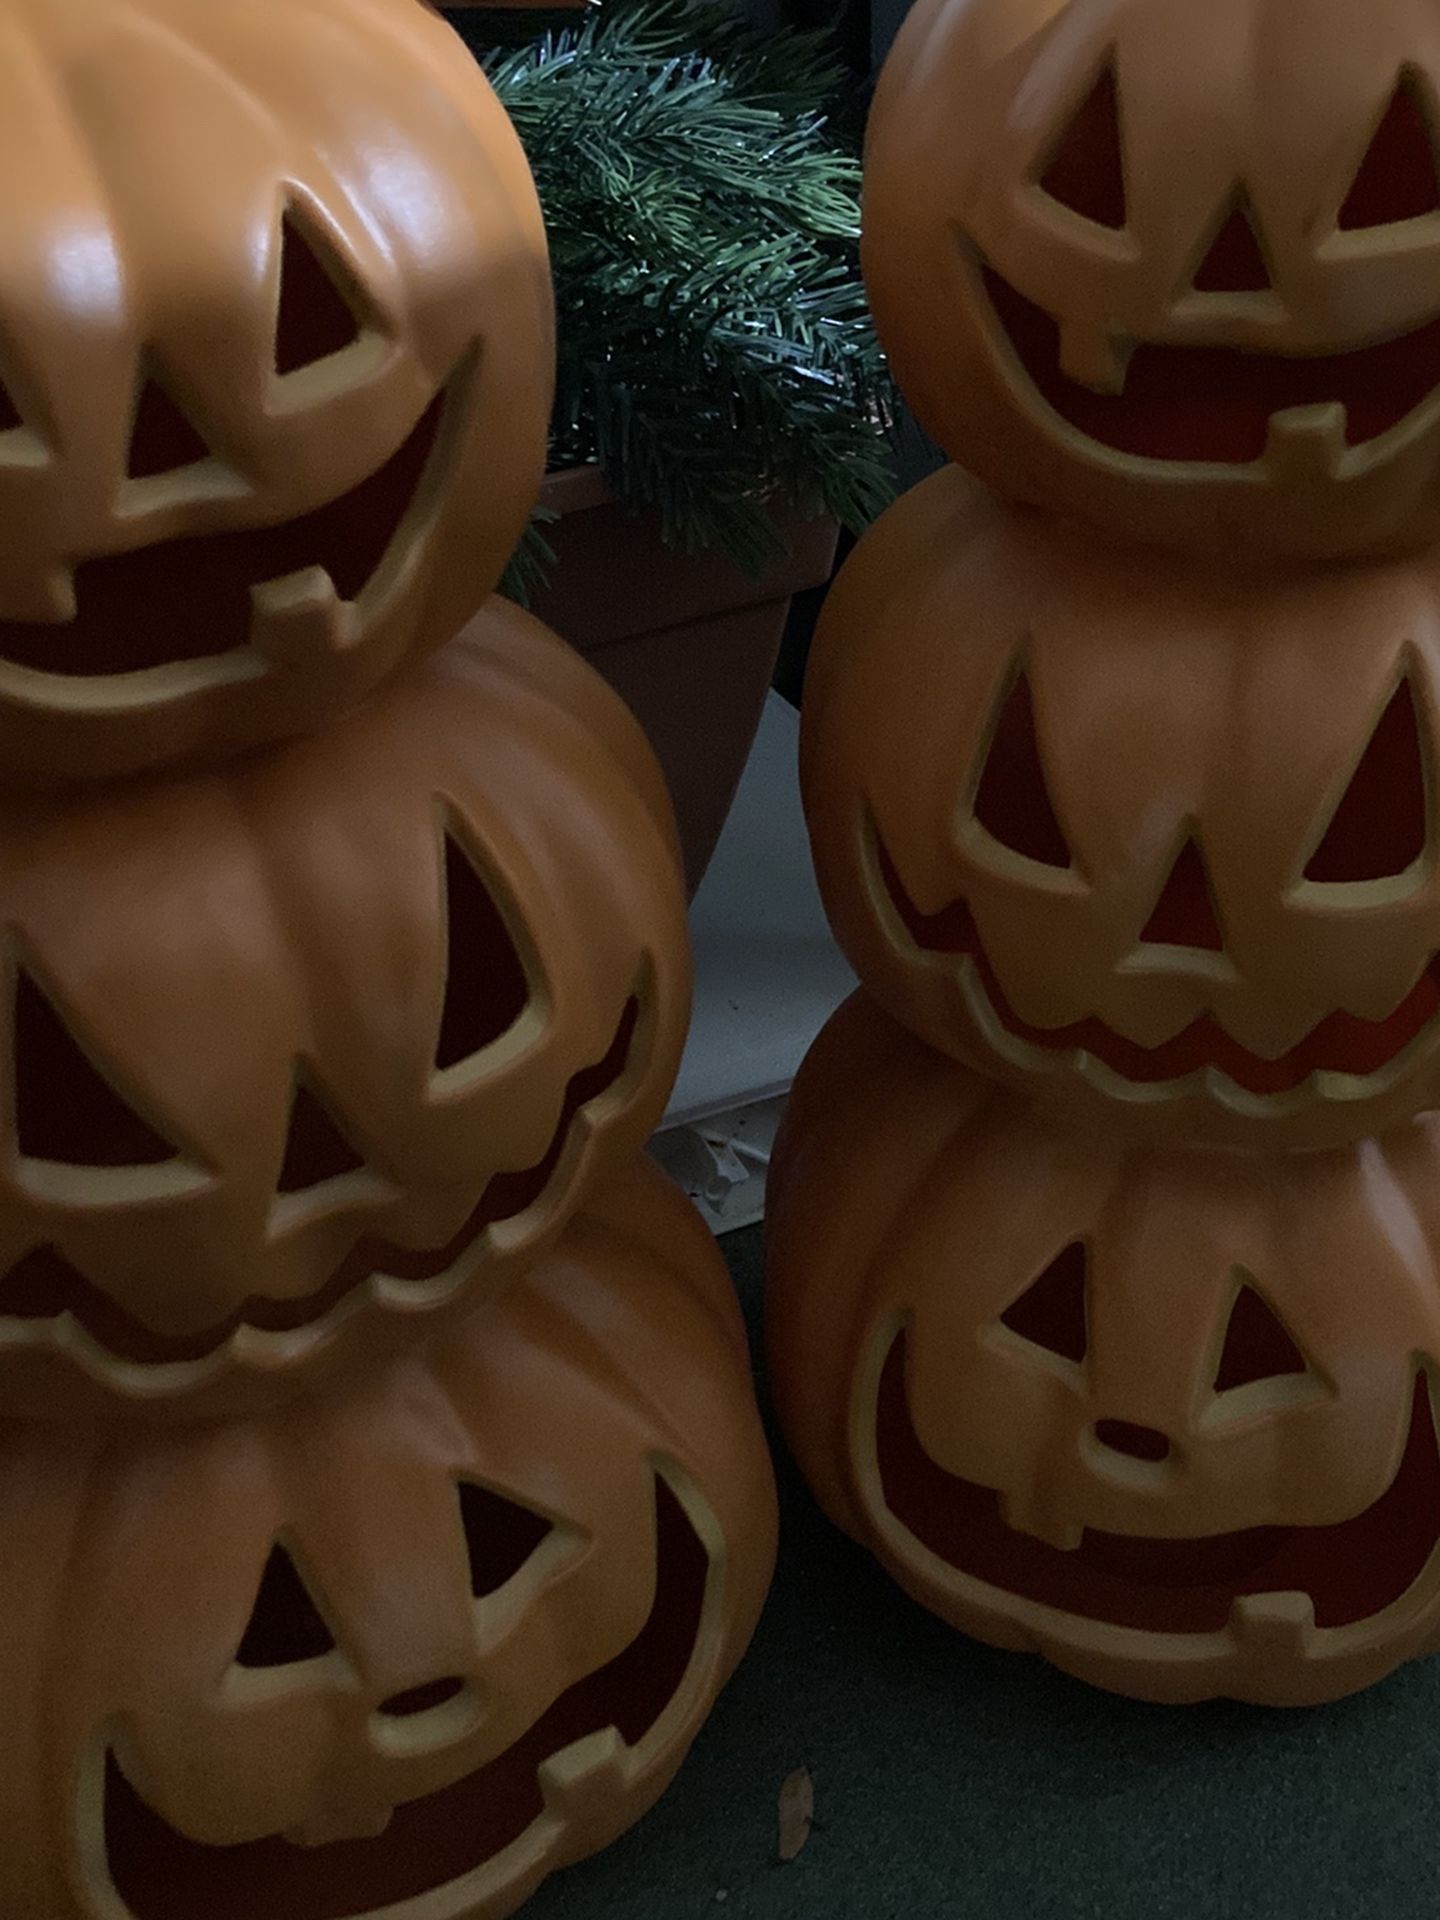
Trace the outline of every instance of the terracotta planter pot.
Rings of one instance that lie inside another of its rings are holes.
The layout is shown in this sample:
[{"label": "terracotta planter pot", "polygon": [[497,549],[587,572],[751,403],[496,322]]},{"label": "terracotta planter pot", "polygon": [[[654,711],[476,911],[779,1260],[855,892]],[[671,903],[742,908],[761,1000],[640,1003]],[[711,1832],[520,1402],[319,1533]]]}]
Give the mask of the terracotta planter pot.
[{"label": "terracotta planter pot", "polygon": [[665,772],[679,820],[689,891],[698,887],[729,812],[771,683],[792,597],[829,579],[838,536],[836,523],[777,507],[774,520],[792,548],[788,557],[754,578],[717,551],[689,554],[664,546],[657,513],[631,513],[613,499],[598,468],[584,467],[555,473],[546,480],[541,501],[561,516],[546,534],[559,559],[549,587],[536,598],[535,612],[580,650],[623,697],[643,724]]}]

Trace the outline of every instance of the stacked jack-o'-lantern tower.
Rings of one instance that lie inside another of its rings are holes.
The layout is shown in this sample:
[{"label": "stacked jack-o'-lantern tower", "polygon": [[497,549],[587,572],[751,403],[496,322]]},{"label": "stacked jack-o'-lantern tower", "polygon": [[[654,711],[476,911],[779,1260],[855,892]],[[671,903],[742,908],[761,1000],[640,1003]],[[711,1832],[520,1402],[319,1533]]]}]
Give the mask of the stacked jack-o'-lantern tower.
[{"label": "stacked jack-o'-lantern tower", "polygon": [[734,1306],[709,1237],[639,1155],[675,1068],[688,1003],[683,897],[664,787],[630,715],[553,635],[490,594],[538,489],[550,400],[551,300],[541,217],[515,133],[458,40],[416,0],[4,0],[0,8],[0,887],[6,1012],[0,1166],[0,1910],[11,1920],[337,1920],[374,1912],[466,1920],[509,1913],[548,1870],[606,1844],[663,1789],[750,1632],[772,1564],[774,1498]]},{"label": "stacked jack-o'-lantern tower", "polygon": [[863,542],[831,600],[805,703],[805,793],[826,904],[865,986],[820,1039],[799,1085],[772,1185],[772,1369],[790,1438],[823,1502],[921,1600],[964,1630],[1116,1689],[1172,1702],[1219,1694],[1300,1705],[1359,1688],[1440,1642],[1440,973],[1440,334],[1440,11],[1417,0],[919,0],[880,86],[867,151],[865,270],[898,379],[932,434],[985,485],[951,466],[913,490]]}]

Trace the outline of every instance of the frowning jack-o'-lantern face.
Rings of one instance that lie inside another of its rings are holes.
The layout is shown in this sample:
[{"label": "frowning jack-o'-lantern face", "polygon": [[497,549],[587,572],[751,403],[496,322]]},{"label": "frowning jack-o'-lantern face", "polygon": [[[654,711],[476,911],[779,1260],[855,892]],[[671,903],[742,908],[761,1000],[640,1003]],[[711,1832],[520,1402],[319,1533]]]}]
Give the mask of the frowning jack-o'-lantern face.
[{"label": "frowning jack-o'-lantern face", "polygon": [[[179,1433],[141,1427],[90,1439],[14,1423],[0,1431],[0,1509],[27,1549],[7,1571],[7,1632],[0,1653],[7,1762],[0,1791],[10,1832],[0,1868],[5,1911],[73,1919],[346,1920],[424,1912],[438,1920],[499,1920],[548,1872],[604,1845],[646,1810],[669,1780],[752,1631],[774,1559],[774,1496],[737,1315],[716,1256],[682,1196],[637,1164],[504,1301],[460,1323],[428,1359],[398,1359],[279,1414]],[[63,1616],[66,1653],[48,1654]]]},{"label": "frowning jack-o'-lantern face", "polygon": [[1165,544],[1315,555],[1423,546],[1440,529],[1440,28],[1424,0],[1388,0],[1358,10],[1346,0],[1224,0],[1198,8],[1183,0],[926,0],[912,12],[880,87],[867,150],[864,266],[878,325],[905,392],[946,450],[1006,492]]},{"label": "frowning jack-o'-lantern face", "polygon": [[689,998],[683,898],[663,785],[637,725],[595,673],[541,625],[499,600],[460,639],[328,731],[202,776],[129,784],[106,801],[13,798],[4,806],[0,883],[8,929],[0,1002],[0,1410],[72,1418],[81,1410],[212,1413],[294,1392],[340,1358],[383,1348],[503,1283],[553,1239],[582,1194],[642,1142],[658,1118],[678,1060]]},{"label": "frowning jack-o'-lantern face", "polygon": [[1436,870],[1435,768],[1440,698],[1440,601],[1429,562],[1373,564],[1333,576],[1218,577],[1205,562],[1173,563],[1161,581],[1146,549],[1095,548],[1081,533],[1028,510],[998,507],[950,468],[903,501],[856,552],[827,608],[807,704],[803,749],[807,807],[826,906],[856,968],[898,1018],[958,1058],[1057,1096],[1101,1103],[1112,1115],[1215,1139],[1307,1143],[1351,1137],[1434,1102],[1440,1059],[1440,884]]},{"label": "frowning jack-o'-lantern face", "polygon": [[[806,1066],[770,1190],[772,1373],[789,1437],[826,1506],[918,1597],[956,1625],[1002,1646],[1039,1651],[1087,1680],[1145,1697],[1179,1701],[1223,1693],[1275,1703],[1317,1702],[1365,1685],[1440,1641],[1440,1508],[1437,1127],[1427,1118],[1354,1148],[1274,1157],[1146,1147],[1112,1131],[1077,1129],[939,1059],[858,998],[834,1022]],[[862,1087],[866,1125],[853,1124]]]},{"label": "frowning jack-o'-lantern face", "polygon": [[0,754],[10,779],[88,778],[233,751],[324,723],[412,659],[451,638],[496,583],[538,485],[552,382],[550,289],[540,214],[519,142],[475,63],[439,20],[408,0],[308,0],[244,7],[193,0],[23,0],[10,10],[11,53],[0,72]]}]

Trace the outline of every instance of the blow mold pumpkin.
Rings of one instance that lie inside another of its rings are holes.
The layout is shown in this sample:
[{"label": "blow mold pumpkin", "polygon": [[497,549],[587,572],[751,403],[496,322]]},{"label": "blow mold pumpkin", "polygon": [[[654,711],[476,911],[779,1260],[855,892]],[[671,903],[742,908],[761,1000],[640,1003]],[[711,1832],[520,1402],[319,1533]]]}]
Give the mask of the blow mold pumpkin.
[{"label": "blow mold pumpkin", "polygon": [[675,1072],[688,1012],[688,958],[674,830],[660,776],[637,725],[600,679],[540,623],[497,600],[461,638],[331,730],[208,773],[53,801],[14,796],[0,807],[0,893],[6,925],[0,1185],[0,1409],[14,1414],[211,1413],[286,1396],[338,1361],[378,1354],[512,1278],[657,1122]]},{"label": "blow mold pumpkin", "polygon": [[1006,0],[917,0],[884,72],[870,125],[865,179],[864,266],[877,323],[900,383],[934,438],[999,490],[1132,537],[1183,548],[1320,556],[1422,548],[1440,536],[1440,22],[1428,0]]},{"label": "blow mold pumpkin", "polygon": [[1185,1702],[1220,1694],[1271,1704],[1312,1704],[1362,1688],[1440,1642],[1440,1283],[1440,1121],[1429,1117],[1352,1148],[1305,1154],[1228,1154],[1143,1144],[1112,1130],[1070,1127],[923,1048],[860,995],[838,1013],[805,1063],[771,1173],[770,1373],[788,1440],[828,1513],[874,1552],[906,1590],[958,1628],[1001,1647],[1038,1652],[1086,1681],[1151,1700]]},{"label": "blow mold pumpkin", "polygon": [[828,601],[808,684],[802,746],[805,799],[819,877],[832,924],[861,977],[892,1014],[933,1046],[1049,1100],[1145,1130],[1250,1147],[1331,1144],[1381,1129],[1440,1101],[1440,883],[1437,868],[1436,765],[1440,739],[1440,571],[1433,557],[1330,569],[1215,566],[1092,538],[1074,523],[997,503],[952,467],[913,490],[863,540]]},{"label": "blow mold pumpkin", "polygon": [[605,1845],[646,1810],[667,1784],[752,1633],[774,1561],[775,1492],[752,1395],[745,1338],[721,1262],[688,1204],[636,1158],[506,1298],[462,1319],[433,1348],[354,1373],[341,1387],[264,1416],[181,1431],[139,1425],[105,1435],[14,1423],[0,1427],[0,1506],[8,1549],[0,1688],[5,1703],[0,1902],[9,1920],[399,1920],[501,1920],[550,1872]]},{"label": "blow mold pumpkin", "polygon": [[443,22],[405,0],[11,0],[0,67],[0,765],[10,781],[90,779],[227,754],[319,725],[459,630],[496,584],[538,489],[552,389],[552,307],[542,220],[521,146],[480,71]]}]

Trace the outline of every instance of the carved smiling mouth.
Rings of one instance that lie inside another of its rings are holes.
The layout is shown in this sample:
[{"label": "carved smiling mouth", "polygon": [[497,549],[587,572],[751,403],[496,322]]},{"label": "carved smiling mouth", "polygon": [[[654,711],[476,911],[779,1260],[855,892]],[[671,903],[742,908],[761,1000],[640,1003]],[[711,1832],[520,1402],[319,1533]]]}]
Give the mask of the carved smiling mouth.
[{"label": "carved smiling mouth", "polygon": [[1117,393],[1097,391],[1068,376],[1062,365],[1062,328],[1053,316],[1024,296],[989,265],[976,265],[997,328],[1036,393],[1066,424],[1099,445],[1134,458],[1165,463],[1249,465],[1265,460],[1277,443],[1301,436],[1319,446],[1334,465],[1395,429],[1434,398],[1440,385],[1440,317],[1409,334],[1344,353],[1289,357],[1250,349],[1139,344],[1116,371],[1124,386]]},{"label": "carved smiling mouth", "polygon": [[1054,1546],[1007,1526],[998,1493],[943,1469],[927,1453],[915,1429],[906,1382],[906,1338],[902,1331],[885,1360],[876,1407],[877,1459],[886,1508],[914,1539],[946,1565],[998,1589],[1076,1617],[1153,1633],[1207,1634],[1232,1628],[1242,1638],[1251,1624],[1273,1633],[1278,1595],[1299,1639],[1312,1629],[1338,1629],[1372,1619],[1412,1591],[1440,1542],[1440,1454],[1425,1374],[1417,1377],[1407,1445],[1391,1486],[1368,1508],[1351,1520],[1327,1526],[1271,1526],[1186,1541],[1087,1531],[1073,1550]]},{"label": "carved smiling mouth", "polygon": [[26,1255],[0,1280],[0,1327],[18,1324],[28,1337],[38,1323],[75,1322],[102,1351],[146,1368],[202,1361],[223,1348],[242,1329],[281,1334],[318,1325],[375,1277],[418,1286],[444,1280],[476,1247],[487,1231],[529,1212],[543,1201],[567,1158],[567,1151],[583,1111],[617,1085],[629,1067],[642,1011],[638,998],[628,1001],[605,1058],[571,1077],[552,1139],[543,1157],[531,1168],[493,1175],[474,1210],[443,1246],[415,1249],[372,1235],[363,1236],[319,1290],[301,1298],[256,1297],[246,1301],[221,1323],[185,1336],[166,1335],[135,1319],[69,1262],[54,1246],[45,1245]]},{"label": "carved smiling mouth", "polygon": [[104,1757],[103,1853],[113,1894],[130,1920],[170,1920],[178,1913],[204,1920],[353,1920],[358,1916],[410,1912],[414,1900],[438,1920],[484,1903],[479,1875],[548,1814],[563,1826],[570,1796],[582,1818],[593,1813],[585,1798],[589,1779],[616,1775],[615,1742],[597,1742],[593,1764],[557,1770],[555,1762],[568,1748],[614,1729],[621,1743],[619,1786],[646,1761],[635,1753],[698,1674],[710,1558],[681,1502],[662,1478],[656,1476],[657,1556],[655,1597],[648,1621],[626,1651],[564,1693],[518,1743],[496,1760],[436,1793],[398,1806],[381,1836],[306,1847],[275,1837],[225,1847],[188,1840],[146,1803],[111,1750]]},{"label": "carved smiling mouth", "polygon": [[1021,1066],[1043,1068],[1063,1061],[1098,1062],[1111,1075],[1138,1088],[1174,1085],[1200,1076],[1221,1075],[1244,1093],[1267,1101],[1286,1097],[1319,1080],[1335,1098],[1378,1090],[1365,1084],[1391,1066],[1431,1028],[1440,1012],[1440,956],[1432,960],[1412,990],[1386,1019],[1371,1022],[1340,1010],[1323,1019],[1297,1046],[1270,1060],[1240,1045],[1211,1014],[1201,1015],[1180,1034],[1158,1046],[1142,1047],[1093,1017],[1060,1028],[1038,1028],[1022,1020],[1010,1004],[987,956],[969,905],[963,899],[927,916],[910,898],[889,854],[876,838],[873,847],[881,885],[906,932],[921,952],[963,962],[962,981],[970,1009],[988,1040],[1014,1043],[1004,1048]]},{"label": "carved smiling mouth", "polygon": [[411,509],[444,459],[444,420],[459,377],[435,399],[393,458],[356,488],[304,517],[271,527],[188,537],[82,562],[74,569],[75,617],[64,623],[0,621],[0,660],[34,673],[71,680],[121,676],[230,656],[253,672],[263,656],[286,657],[298,638],[309,651],[322,644],[345,645],[360,597],[379,575],[404,534]]}]

